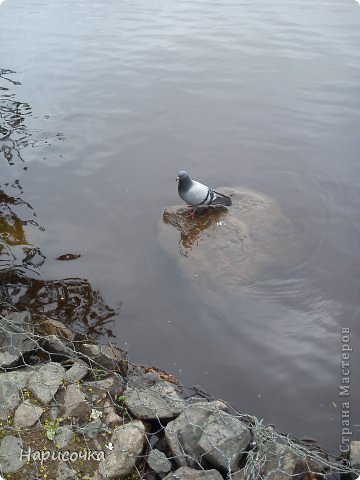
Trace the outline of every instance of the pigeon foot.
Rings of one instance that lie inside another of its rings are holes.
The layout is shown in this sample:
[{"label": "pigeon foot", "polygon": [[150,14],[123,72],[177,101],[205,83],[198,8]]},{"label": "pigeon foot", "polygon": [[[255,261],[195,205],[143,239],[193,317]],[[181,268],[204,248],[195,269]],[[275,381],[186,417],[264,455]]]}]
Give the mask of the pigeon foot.
[{"label": "pigeon foot", "polygon": [[196,211],[194,208],[193,210],[187,213],[187,217],[191,217],[191,219],[194,219],[195,213],[196,215]]}]

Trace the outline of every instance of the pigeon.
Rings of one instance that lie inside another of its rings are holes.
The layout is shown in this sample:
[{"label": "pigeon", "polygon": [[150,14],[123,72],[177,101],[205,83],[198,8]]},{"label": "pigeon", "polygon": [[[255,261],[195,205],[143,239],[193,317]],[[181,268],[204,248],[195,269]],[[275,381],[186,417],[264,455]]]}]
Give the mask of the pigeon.
[{"label": "pigeon", "polygon": [[196,207],[208,207],[221,205],[224,206],[230,206],[232,202],[230,197],[220,193],[199,182],[192,180],[186,171],[178,171],[177,181],[179,181],[178,188],[179,197],[186,202],[194,210],[189,214],[193,218],[196,212]]}]

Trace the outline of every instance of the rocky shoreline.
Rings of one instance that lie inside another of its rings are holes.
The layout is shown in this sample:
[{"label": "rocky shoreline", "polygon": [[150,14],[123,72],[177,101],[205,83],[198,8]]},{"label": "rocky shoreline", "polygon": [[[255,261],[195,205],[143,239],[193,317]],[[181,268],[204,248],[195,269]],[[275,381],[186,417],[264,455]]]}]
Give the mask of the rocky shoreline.
[{"label": "rocky shoreline", "polygon": [[[0,475],[7,479],[80,480],[120,479],[179,480],[266,479],[270,480],[332,478],[355,478],[346,458],[332,459],[317,447],[306,445],[288,436],[279,434],[271,427],[265,426],[253,416],[240,414],[223,401],[210,398],[206,393],[182,387],[175,377],[154,367],[149,368],[129,363],[126,353],[112,345],[103,345],[78,337],[60,322],[47,318],[35,323],[28,312],[16,312],[0,318]],[[353,467],[360,468],[359,442],[353,442],[352,459]]]}]

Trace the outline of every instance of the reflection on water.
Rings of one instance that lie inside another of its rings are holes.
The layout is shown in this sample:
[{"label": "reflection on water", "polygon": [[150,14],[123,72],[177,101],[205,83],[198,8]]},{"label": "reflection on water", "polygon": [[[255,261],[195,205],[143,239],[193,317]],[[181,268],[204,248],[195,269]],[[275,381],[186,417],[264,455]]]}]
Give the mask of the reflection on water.
[{"label": "reflection on water", "polygon": [[[41,252],[39,248],[29,243],[26,237],[25,227],[30,224],[38,227],[38,223],[35,220],[22,218],[16,212],[16,207],[23,207],[31,212],[32,216],[36,216],[31,206],[19,197],[11,196],[0,190],[0,272],[2,273],[14,268],[20,273],[24,274],[30,271],[34,272],[33,268],[38,268],[44,263],[45,257]],[[19,183],[15,184],[20,188]]]},{"label": "reflection on water", "polygon": [[56,319],[72,327],[76,331],[84,333],[91,337],[105,336],[113,336],[111,326],[114,316],[119,313],[119,308],[114,308],[107,305],[103,297],[99,291],[94,290],[88,280],[79,278],[71,278],[45,281],[18,274],[17,269],[13,269],[0,273],[0,287],[2,308],[3,314],[12,307],[21,310],[29,310],[35,319],[45,316]]},{"label": "reflection on water", "polygon": [[0,138],[1,142],[0,147],[1,156],[12,166],[18,161],[24,162],[22,155],[22,149],[27,146],[31,139],[31,134],[26,127],[25,120],[26,116],[31,115],[31,108],[29,104],[16,100],[15,93],[10,92],[10,86],[22,85],[21,83],[12,79],[11,76],[15,74],[12,70],[0,69],[0,79],[3,81],[0,87],[1,96],[0,113]]},{"label": "reflection on water", "polygon": [[[113,335],[110,328],[113,317],[119,313],[119,307],[114,308],[107,305],[101,293],[93,288],[87,279],[79,278],[67,278],[59,280],[39,280],[40,270],[46,259],[40,248],[32,244],[27,237],[26,227],[30,225],[44,231],[35,219],[36,215],[32,206],[23,199],[23,190],[18,179],[12,182],[6,182],[0,185],[0,313],[5,314],[11,309],[29,310],[35,318],[44,315],[55,318],[90,336]],[[0,162],[6,161],[11,166],[19,162],[25,163],[26,147],[36,145],[31,132],[26,126],[25,118],[31,116],[31,108],[29,104],[17,100],[15,94],[10,92],[10,85],[15,86],[21,83],[10,78],[16,72],[0,69],[0,79],[7,83],[0,87]]]}]

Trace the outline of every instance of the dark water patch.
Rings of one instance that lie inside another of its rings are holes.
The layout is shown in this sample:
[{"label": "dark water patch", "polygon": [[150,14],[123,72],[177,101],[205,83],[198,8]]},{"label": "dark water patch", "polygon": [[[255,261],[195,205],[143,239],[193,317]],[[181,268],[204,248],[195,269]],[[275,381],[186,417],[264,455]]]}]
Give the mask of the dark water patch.
[{"label": "dark water patch", "polygon": [[[36,232],[40,232],[39,241],[45,229],[39,224],[35,210],[30,203],[25,200],[26,194],[18,178],[8,181],[3,174],[1,179],[0,192],[0,307],[1,315],[13,310],[30,310],[35,320],[39,320],[45,316],[55,318],[92,337],[113,336],[111,328],[114,318],[119,314],[120,306],[112,307],[106,303],[100,291],[93,288],[88,279],[81,278],[66,278],[54,280],[42,280],[42,269],[47,259],[41,248],[29,240]],[[20,166],[22,170],[27,170],[21,164],[26,163],[29,148],[42,148],[51,144],[45,132],[27,128],[27,123],[33,116],[30,104],[18,101],[16,91],[5,95],[0,94],[0,118],[5,126],[0,132],[7,132],[0,140],[0,146],[3,156],[0,161],[6,161],[9,166],[15,168]],[[21,83],[8,77],[16,72],[9,70],[0,70],[0,79],[9,82],[10,86],[2,90],[7,92]],[[57,257],[62,260],[79,259],[80,255],[69,254]],[[56,139],[62,138],[61,134],[55,134]],[[19,175],[19,168],[14,175]]]}]

